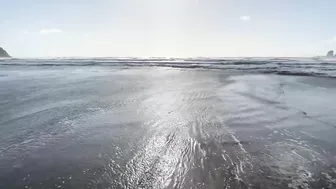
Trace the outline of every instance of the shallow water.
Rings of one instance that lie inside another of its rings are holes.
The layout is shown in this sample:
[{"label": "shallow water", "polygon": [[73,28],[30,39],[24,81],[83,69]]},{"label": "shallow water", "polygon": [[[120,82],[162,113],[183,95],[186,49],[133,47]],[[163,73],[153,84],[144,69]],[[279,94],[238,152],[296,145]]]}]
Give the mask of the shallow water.
[{"label": "shallow water", "polygon": [[336,80],[329,78],[278,75],[211,69],[189,69],[183,68],[120,66],[105,67],[99,66],[78,66],[70,65],[53,66],[1,65],[0,76],[0,188],[156,188],[219,188],[244,189],[273,188],[277,189],[336,188],[336,116],[336,109],[334,97],[336,93]]}]

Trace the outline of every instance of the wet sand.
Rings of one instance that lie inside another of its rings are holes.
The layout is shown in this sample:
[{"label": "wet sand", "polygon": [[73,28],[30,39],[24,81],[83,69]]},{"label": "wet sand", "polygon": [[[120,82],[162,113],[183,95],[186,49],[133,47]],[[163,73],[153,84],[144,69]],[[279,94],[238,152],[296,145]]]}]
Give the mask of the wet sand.
[{"label": "wet sand", "polygon": [[20,188],[44,189],[49,188],[169,188],[194,188],[247,189],[272,188],[277,189],[336,188],[336,108],[335,104],[336,80],[331,78],[274,75],[270,74],[246,74],[220,70],[192,69],[148,67],[69,67],[65,66],[51,67],[9,67],[3,68],[0,72],[0,187],[9,189]]}]

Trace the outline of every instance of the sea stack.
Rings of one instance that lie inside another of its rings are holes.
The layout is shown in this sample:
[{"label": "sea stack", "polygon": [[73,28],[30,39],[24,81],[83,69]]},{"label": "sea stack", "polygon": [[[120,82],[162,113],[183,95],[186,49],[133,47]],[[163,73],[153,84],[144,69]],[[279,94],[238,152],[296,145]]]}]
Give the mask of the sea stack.
[{"label": "sea stack", "polygon": [[330,50],[327,54],[326,56],[329,57],[333,57],[334,55],[334,51],[332,50]]},{"label": "sea stack", "polygon": [[11,57],[1,46],[0,49],[0,58],[7,58]]}]

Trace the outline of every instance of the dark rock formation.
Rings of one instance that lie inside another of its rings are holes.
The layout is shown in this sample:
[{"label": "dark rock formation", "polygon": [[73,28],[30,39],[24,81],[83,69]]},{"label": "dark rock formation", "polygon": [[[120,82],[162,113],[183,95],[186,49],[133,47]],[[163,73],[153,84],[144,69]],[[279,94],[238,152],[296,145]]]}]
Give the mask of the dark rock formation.
[{"label": "dark rock formation", "polygon": [[332,50],[328,52],[326,56],[329,57],[333,57],[334,55],[334,50],[333,52]]},{"label": "dark rock formation", "polygon": [[0,57],[10,57],[10,56],[4,49],[0,47]]}]

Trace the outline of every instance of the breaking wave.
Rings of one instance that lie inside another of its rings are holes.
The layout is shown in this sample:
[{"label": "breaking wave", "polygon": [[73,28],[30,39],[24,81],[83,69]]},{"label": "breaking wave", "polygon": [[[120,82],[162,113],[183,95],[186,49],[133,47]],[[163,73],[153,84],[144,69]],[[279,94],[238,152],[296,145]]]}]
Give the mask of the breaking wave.
[{"label": "breaking wave", "polygon": [[186,59],[176,58],[55,58],[53,59],[4,59],[0,61],[0,66],[92,66],[141,67],[164,67],[190,69],[213,69],[250,72],[257,73],[264,73],[284,75],[306,76],[325,77],[336,77],[336,59],[297,58],[190,58]]}]

